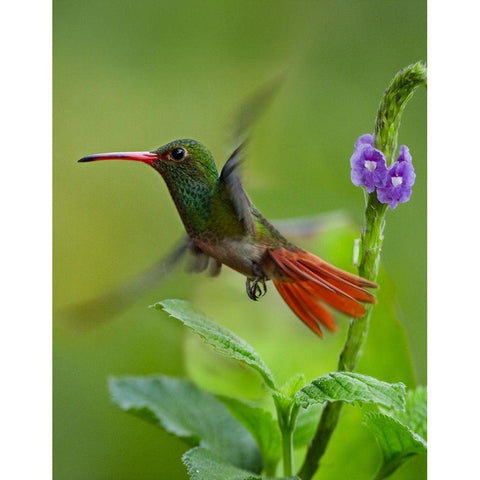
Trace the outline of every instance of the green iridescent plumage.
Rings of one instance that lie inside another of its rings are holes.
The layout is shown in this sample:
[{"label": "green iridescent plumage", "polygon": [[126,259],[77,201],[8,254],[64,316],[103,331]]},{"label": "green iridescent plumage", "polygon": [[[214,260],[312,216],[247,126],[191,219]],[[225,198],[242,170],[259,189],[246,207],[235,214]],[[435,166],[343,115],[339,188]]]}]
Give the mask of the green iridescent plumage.
[{"label": "green iridescent plumage", "polygon": [[[265,219],[249,200],[241,185],[237,171],[243,149],[241,147],[234,152],[219,176],[212,154],[208,149],[195,140],[186,139],[172,142],[153,151],[160,157],[152,165],[163,177],[189,235],[203,242],[221,242],[227,239],[232,241],[232,246],[241,240],[247,242],[264,242],[271,246],[280,246],[288,243],[286,239]],[[175,149],[185,149],[185,157],[180,160],[168,160],[169,153]]]}]

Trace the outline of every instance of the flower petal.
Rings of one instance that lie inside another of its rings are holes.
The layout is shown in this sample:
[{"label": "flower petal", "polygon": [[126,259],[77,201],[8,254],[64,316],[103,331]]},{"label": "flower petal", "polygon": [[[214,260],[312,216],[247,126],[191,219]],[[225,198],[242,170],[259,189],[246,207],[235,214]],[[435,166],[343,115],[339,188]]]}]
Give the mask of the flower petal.
[{"label": "flower petal", "polygon": [[382,203],[388,203],[391,209],[395,209],[398,204],[407,202],[410,198],[412,193],[412,189],[415,179],[415,174],[413,164],[408,159],[409,153],[407,148],[405,152],[403,149],[403,160],[398,160],[388,169],[387,178],[385,185],[377,189],[377,198]]},{"label": "flower petal", "polygon": [[410,153],[409,148],[405,145],[401,145],[399,149],[399,154],[397,160],[397,162],[407,162],[412,163],[412,157]]},{"label": "flower petal", "polygon": [[367,143],[363,143],[356,148],[350,160],[351,166],[351,179],[353,184],[357,186],[365,186],[368,193],[372,193],[376,187],[380,187],[385,185],[387,180],[387,170],[385,158],[383,154],[380,150],[376,149]]},{"label": "flower petal", "polygon": [[356,149],[365,144],[372,146],[374,145],[374,135],[372,134],[364,134],[359,137],[356,141],[354,145],[355,150]]}]

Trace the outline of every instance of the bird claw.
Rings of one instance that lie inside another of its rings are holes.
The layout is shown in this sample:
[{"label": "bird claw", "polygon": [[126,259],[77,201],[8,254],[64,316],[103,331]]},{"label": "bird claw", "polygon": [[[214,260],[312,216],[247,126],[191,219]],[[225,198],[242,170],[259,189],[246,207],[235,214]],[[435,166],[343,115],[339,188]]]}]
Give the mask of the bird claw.
[{"label": "bird claw", "polygon": [[260,298],[266,294],[267,290],[264,277],[257,277],[253,278],[246,278],[246,292],[250,299],[256,301]]}]

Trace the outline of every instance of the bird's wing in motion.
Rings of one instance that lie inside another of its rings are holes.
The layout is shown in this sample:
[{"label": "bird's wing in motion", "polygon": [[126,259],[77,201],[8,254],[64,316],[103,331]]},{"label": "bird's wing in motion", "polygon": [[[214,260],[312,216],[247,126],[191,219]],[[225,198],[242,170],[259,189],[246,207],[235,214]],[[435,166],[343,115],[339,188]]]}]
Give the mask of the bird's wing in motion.
[{"label": "bird's wing in motion", "polygon": [[229,158],[221,171],[220,180],[225,186],[229,196],[231,199],[238,217],[242,222],[246,231],[250,234],[255,233],[255,225],[251,211],[251,202],[241,183],[239,172],[239,166],[244,161],[246,145],[250,137],[255,123],[271,102],[278,91],[282,82],[284,74],[278,74],[265,83],[248,97],[244,99],[233,116],[233,126],[229,129],[232,133],[232,141],[234,146],[238,145]]},{"label": "bird's wing in motion", "polygon": [[241,183],[240,177],[238,171],[240,164],[244,158],[245,143],[242,143],[231,155],[225,164],[220,175],[220,182],[223,183],[234,206],[234,208],[238,217],[242,222],[246,230],[249,234],[253,234],[255,231],[255,225],[251,210],[251,202]]},{"label": "bird's wing in motion", "polygon": [[271,222],[280,233],[287,238],[294,237],[299,240],[314,237],[324,232],[338,228],[343,228],[356,225],[344,210],[334,210],[334,211],[326,212],[314,215],[277,220]]},{"label": "bird's wing in motion", "polygon": [[267,109],[272,102],[275,96],[278,92],[282,84],[285,77],[285,72],[278,73],[269,80],[265,82],[252,93],[248,97],[244,98],[232,116],[232,123],[228,130],[232,133],[230,138],[235,146],[245,141],[251,136],[253,129],[255,123]]},{"label": "bird's wing in motion", "polygon": [[124,284],[117,287],[105,294],[84,303],[71,307],[60,313],[71,320],[84,326],[88,324],[97,324],[114,316],[129,306],[140,296],[160,283],[178,264],[188,251],[193,257],[189,266],[189,271],[200,272],[208,268],[210,275],[214,276],[219,274],[221,265],[215,260],[207,256],[194,245],[191,239],[187,237],[181,240],[178,245],[144,272],[136,276]]},{"label": "bird's wing in motion", "polygon": [[[58,313],[81,326],[96,325],[113,317],[131,305],[139,298],[162,282],[167,276],[180,262],[187,254],[192,255],[186,269],[191,272],[198,273],[208,270],[209,275],[216,276],[221,272],[221,264],[198,249],[189,238],[184,238],[166,255],[162,257],[147,270],[105,294],[81,304],[73,306]],[[288,233],[288,235],[301,237],[313,235],[326,229],[333,228],[340,222],[349,222],[344,215],[338,212],[332,214],[282,220],[274,223],[282,233]]]}]

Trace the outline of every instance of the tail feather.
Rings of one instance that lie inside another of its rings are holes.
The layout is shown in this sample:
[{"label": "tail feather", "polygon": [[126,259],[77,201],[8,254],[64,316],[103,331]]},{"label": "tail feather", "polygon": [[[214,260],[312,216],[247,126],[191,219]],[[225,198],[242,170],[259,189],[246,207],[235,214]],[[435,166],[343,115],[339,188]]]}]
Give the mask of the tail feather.
[{"label": "tail feather", "polygon": [[302,304],[301,300],[291,286],[295,284],[277,283],[274,282],[275,286],[282,297],[296,315],[315,333],[321,337],[323,337],[323,333],[320,328],[316,319],[308,310],[305,303]]},{"label": "tail feather", "polygon": [[337,326],[333,314],[321,303],[315,300],[315,296],[313,296],[308,282],[303,282],[301,283],[293,284],[293,288],[297,295],[307,306],[311,314],[317,319],[321,319],[321,323],[329,330],[333,332],[337,332]]},{"label": "tail feather", "polygon": [[298,317],[312,330],[319,336],[323,336],[319,325],[324,325],[328,330],[336,331],[336,325],[332,313],[324,306],[326,304],[352,317],[359,318],[365,314],[365,307],[359,302],[374,303],[376,297],[362,287],[376,288],[376,284],[370,281],[336,268],[310,253],[301,250],[295,251],[284,248],[269,250],[270,255],[278,269],[273,282],[282,297]]},{"label": "tail feather", "polygon": [[[277,265],[282,266],[283,272],[287,274],[289,278],[297,282],[306,282],[309,284],[311,293],[319,299],[330,305],[334,308],[342,312],[355,317],[361,317],[364,313],[364,307],[356,300],[341,289],[336,287],[329,281],[327,277],[323,278],[311,268],[306,267],[297,259],[282,256],[276,258]],[[312,288],[312,283],[315,284],[315,288]]]},{"label": "tail feather", "polygon": [[[321,261],[316,264],[309,260],[310,261],[299,260],[303,266],[314,271],[319,276],[324,278],[331,286],[336,287],[341,290],[346,294],[358,301],[362,302],[373,303],[375,300],[375,296],[361,287],[377,288],[375,283],[374,283],[335,268],[326,268],[331,266],[325,262]],[[366,281],[364,282],[357,281],[358,279]]]},{"label": "tail feather", "polygon": [[339,277],[343,280],[359,287],[378,288],[376,283],[364,278],[337,268],[314,255],[308,252],[302,252],[301,262],[308,264],[312,268],[322,271],[326,274],[328,273],[333,276]]},{"label": "tail feather", "polygon": [[311,269],[305,268],[301,263],[282,258],[278,263],[282,265],[284,271],[289,277],[298,282],[306,281],[311,284],[315,284],[315,288],[313,294],[317,296],[336,309],[351,316],[358,317],[362,316],[364,312],[364,307],[356,300],[342,290],[336,287],[330,282],[327,279],[323,278]]}]

